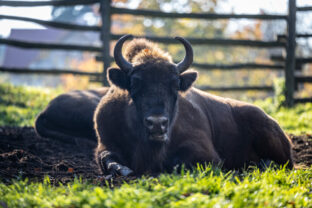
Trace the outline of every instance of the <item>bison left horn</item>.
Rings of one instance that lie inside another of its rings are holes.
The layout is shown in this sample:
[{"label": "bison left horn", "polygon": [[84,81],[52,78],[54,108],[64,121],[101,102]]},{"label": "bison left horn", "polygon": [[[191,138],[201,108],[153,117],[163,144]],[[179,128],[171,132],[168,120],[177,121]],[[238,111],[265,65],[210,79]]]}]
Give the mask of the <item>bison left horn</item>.
[{"label": "bison left horn", "polygon": [[128,73],[129,72],[133,69],[133,68],[132,64],[127,61],[122,55],[122,47],[124,43],[127,39],[133,38],[133,36],[128,34],[121,37],[117,42],[114,49],[114,58],[116,63],[120,68],[122,70]]},{"label": "bison left horn", "polygon": [[178,68],[179,73],[181,73],[188,69],[193,62],[193,50],[191,44],[185,39],[181,37],[175,37],[175,39],[180,41],[184,46],[186,53],[186,54],[183,60],[177,64],[176,63],[177,70]]}]

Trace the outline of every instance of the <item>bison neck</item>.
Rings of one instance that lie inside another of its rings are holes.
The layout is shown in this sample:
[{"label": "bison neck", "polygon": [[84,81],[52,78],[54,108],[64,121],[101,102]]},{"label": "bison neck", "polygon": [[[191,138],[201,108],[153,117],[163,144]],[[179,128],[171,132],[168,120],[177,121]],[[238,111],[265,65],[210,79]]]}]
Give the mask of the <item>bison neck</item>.
[{"label": "bison neck", "polygon": [[156,143],[152,142],[142,141],[137,145],[135,150],[133,159],[132,166],[134,170],[137,174],[152,173],[157,173],[162,171],[163,169],[163,165],[166,155],[167,144]]}]

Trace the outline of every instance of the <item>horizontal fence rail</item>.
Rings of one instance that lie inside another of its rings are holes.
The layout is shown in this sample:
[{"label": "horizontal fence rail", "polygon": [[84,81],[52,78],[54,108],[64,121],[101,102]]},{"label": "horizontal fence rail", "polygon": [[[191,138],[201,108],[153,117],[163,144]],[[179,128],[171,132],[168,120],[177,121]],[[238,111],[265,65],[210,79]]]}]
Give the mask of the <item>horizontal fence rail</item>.
[{"label": "horizontal fence rail", "polygon": [[171,13],[152,10],[132,9],[131,9],[112,7],[111,9],[111,13],[114,14],[126,14],[138,16],[146,16],[158,18],[186,18],[203,19],[207,20],[224,19],[250,19],[269,20],[287,20],[287,15],[273,15],[265,14],[261,15],[257,14],[225,14],[203,13]]},{"label": "horizontal fence rail", "polygon": [[[191,44],[196,45],[200,45],[205,44],[209,45],[236,46],[260,47],[269,48],[274,48],[278,47],[278,48],[282,47],[286,47],[286,43],[275,41],[267,41],[251,40],[231,39],[218,39],[210,38],[212,39],[206,38],[197,38],[185,37]],[[146,38],[153,41],[161,43],[170,44],[180,44],[180,42],[176,40],[172,37],[147,36],[146,36],[134,36],[137,38]],[[117,40],[125,34],[116,35],[118,34],[111,34],[111,39],[113,40]]]},{"label": "horizontal fence rail", "polygon": [[312,36],[312,34],[296,34],[296,37],[301,38],[311,38]]},{"label": "horizontal fence rail", "polygon": [[304,11],[312,11],[312,6],[307,6],[305,7],[297,7],[297,11],[303,12]]},{"label": "horizontal fence rail", "polygon": [[21,7],[25,7],[44,6],[70,6],[83,5],[87,5],[91,4],[98,3],[101,1],[99,0],[62,0],[44,1],[13,1],[1,0],[0,2],[0,6],[12,6],[17,7],[15,6]]},{"label": "horizontal fence rail", "polygon": [[[192,67],[193,67],[206,70],[238,70],[245,69],[256,70],[260,69],[265,70],[263,69],[274,70],[282,70],[286,67],[282,64],[268,64],[248,63],[243,63],[223,64],[210,64],[193,62],[191,66]],[[100,61],[99,62],[103,61],[103,56],[95,56],[96,61]],[[111,58],[111,62],[114,62],[114,58],[113,57],[109,57]],[[179,62],[178,60],[174,60],[174,63],[178,63]]]},{"label": "horizontal fence rail", "polygon": [[[311,38],[312,36],[312,34],[296,34],[296,38]],[[278,34],[277,39],[282,41],[283,40],[287,39],[287,36],[285,35],[279,35]]]},{"label": "horizontal fence rail", "polygon": [[63,50],[75,50],[82,51],[97,52],[101,52],[102,50],[102,48],[101,47],[93,46],[89,46],[74,44],[60,44],[52,43],[32,42],[16,40],[1,38],[0,39],[0,44],[8,45],[21,48],[38,49],[44,49]]},{"label": "horizontal fence rail", "polygon": [[[303,64],[312,63],[312,57],[308,57],[304,58],[296,57],[296,63]],[[271,56],[271,58],[270,56],[271,60],[280,62],[284,62],[285,60],[286,59],[282,56]]]},{"label": "horizontal fence rail", "polygon": [[294,103],[297,103],[295,104],[300,103],[312,102],[312,97],[308,98],[296,98],[294,99]]},{"label": "horizontal fence rail", "polygon": [[274,91],[274,90],[273,86],[237,86],[221,87],[203,86],[195,86],[198,88],[202,90],[211,91],[249,91],[247,90],[254,91]]},{"label": "horizontal fence rail", "polygon": [[[263,91],[272,92],[274,91],[274,87],[272,86],[229,86],[223,87],[225,86],[219,87],[217,87],[205,85],[197,85],[194,87],[205,91],[243,91]],[[103,82],[103,76],[94,76],[91,80],[94,82]]]},{"label": "horizontal fence rail", "polygon": [[301,76],[297,75],[295,77],[295,82],[300,83],[298,82],[303,83],[312,83],[312,76],[307,76],[299,75]]},{"label": "horizontal fence rail", "polygon": [[33,69],[25,68],[7,67],[0,67],[0,71],[2,72],[6,72],[18,74],[38,74],[55,75],[68,74],[84,76],[100,76],[104,75],[102,73],[92,72],[86,72],[70,69]]},{"label": "horizontal fence rail", "polygon": [[209,70],[236,70],[243,69],[256,70],[260,69],[277,70],[282,70],[286,67],[283,65],[278,65],[266,64],[248,63],[243,63],[225,64],[208,64],[198,63],[194,63],[193,62],[192,67]]},{"label": "horizontal fence rail", "polygon": [[41,20],[32,18],[16,16],[4,15],[0,15],[0,19],[16,20],[23,21],[32,22],[45,26],[54,27],[54,28],[70,30],[87,31],[93,31],[98,32],[102,29],[101,28],[100,26],[88,26],[75,24],[52,21]]}]

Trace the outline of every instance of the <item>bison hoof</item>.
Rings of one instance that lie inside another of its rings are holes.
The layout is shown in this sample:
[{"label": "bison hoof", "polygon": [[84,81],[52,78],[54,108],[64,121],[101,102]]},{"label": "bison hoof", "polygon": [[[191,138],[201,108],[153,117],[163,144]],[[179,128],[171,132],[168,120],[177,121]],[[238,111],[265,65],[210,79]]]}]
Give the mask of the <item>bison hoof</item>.
[{"label": "bison hoof", "polygon": [[120,176],[129,176],[133,174],[133,171],[129,168],[125,166],[121,165],[116,162],[111,162],[108,166],[108,171],[111,175],[115,176],[119,175]]}]

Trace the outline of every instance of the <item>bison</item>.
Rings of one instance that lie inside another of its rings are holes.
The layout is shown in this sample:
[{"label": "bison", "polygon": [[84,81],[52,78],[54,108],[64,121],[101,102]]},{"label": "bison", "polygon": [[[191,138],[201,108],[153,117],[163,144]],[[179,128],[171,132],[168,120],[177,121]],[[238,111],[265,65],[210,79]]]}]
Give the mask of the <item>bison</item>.
[{"label": "bison", "polygon": [[185,46],[186,56],[178,65],[173,63],[171,57],[149,41],[142,39],[133,40],[126,49],[126,60],[121,54],[123,43],[132,35],[125,35],[117,43],[114,50],[114,58],[119,68],[109,68],[108,77],[112,85],[107,93],[101,100],[95,112],[94,120],[98,143],[96,151],[96,159],[104,173],[120,174],[125,175],[133,172],[137,174],[160,172],[165,170],[170,171],[176,165],[183,164],[187,167],[192,166],[197,163],[203,163],[210,162],[215,164],[222,163],[225,169],[236,169],[252,163],[259,163],[261,159],[266,160],[272,160],[279,164],[288,164],[288,167],[293,167],[291,152],[291,142],[279,126],[277,122],[256,106],[235,100],[215,96],[197,89],[192,86],[197,77],[197,72],[188,70],[193,60],[193,51],[189,42],[181,37],[175,37]]},{"label": "bison", "polygon": [[[238,169],[253,164],[258,164],[262,160],[269,160],[288,167],[292,168],[291,142],[276,121],[259,108],[247,103],[231,99],[219,97],[202,91],[192,86],[197,77],[197,72],[189,70],[193,60],[193,51],[189,42],[183,38],[176,37],[184,46],[186,54],[183,60],[177,64],[173,63],[172,58],[155,44],[144,39],[135,39],[129,43],[125,51],[126,59],[122,56],[122,48],[125,41],[133,36],[125,35],[117,41],[114,51],[115,62],[120,68],[109,68],[107,75],[111,85],[109,88],[103,88],[101,92],[93,92],[91,98],[88,91],[77,91],[73,93],[82,95],[78,98],[70,93],[51,102],[49,106],[37,119],[36,128],[38,133],[45,136],[56,136],[65,134],[72,138],[80,136],[94,138],[94,130],[97,138],[97,147],[95,151],[95,158],[100,168],[104,174],[121,175],[155,173],[166,171],[172,171],[175,166],[183,164],[187,167],[191,167],[198,163],[205,163],[222,164],[225,169]],[[94,112],[94,118],[93,123],[91,118]]]}]

